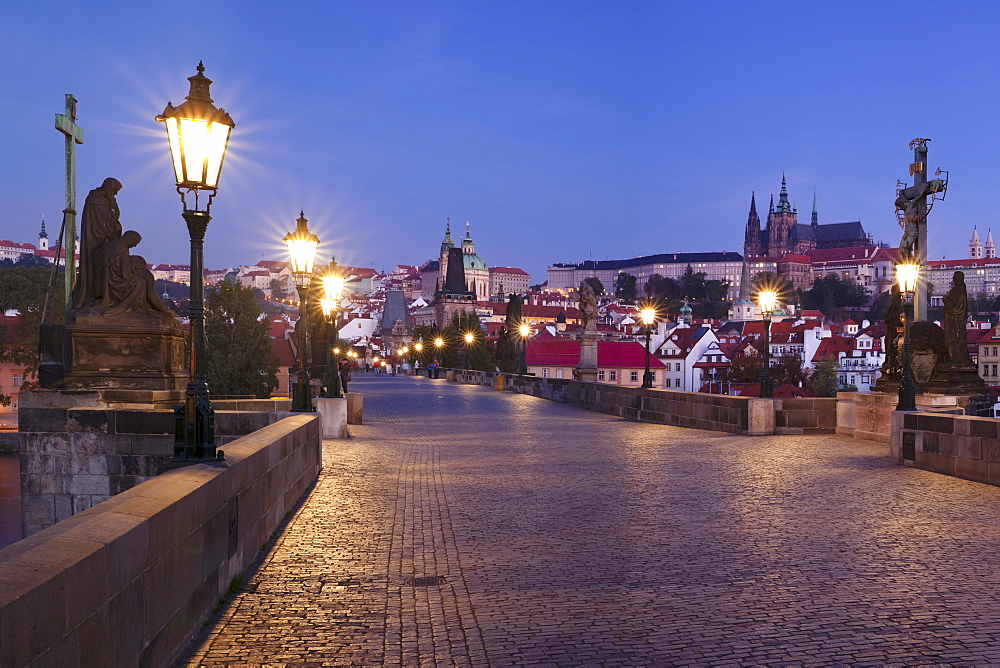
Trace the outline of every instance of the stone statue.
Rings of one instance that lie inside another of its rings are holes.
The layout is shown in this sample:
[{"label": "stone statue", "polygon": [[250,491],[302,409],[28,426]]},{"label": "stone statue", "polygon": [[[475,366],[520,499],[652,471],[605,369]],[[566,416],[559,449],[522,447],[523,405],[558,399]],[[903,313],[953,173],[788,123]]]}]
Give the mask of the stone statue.
[{"label": "stone statue", "polygon": [[520,325],[522,324],[522,306],[520,298],[515,294],[511,293],[507,305],[505,323],[507,333],[511,336],[518,334]]},{"label": "stone statue", "polygon": [[123,186],[118,180],[110,177],[105,179],[101,186],[91,191],[86,198],[81,219],[80,269],[74,289],[72,306],[75,310],[98,309],[105,314],[128,313],[152,313],[173,317],[155,291],[155,280],[142,257],[129,255],[130,251],[142,240],[136,231],[128,231],[123,234],[116,196]]},{"label": "stone statue", "polygon": [[585,333],[592,333],[597,331],[597,322],[598,316],[596,295],[591,285],[585,280],[580,283],[579,290],[579,306],[581,313],[581,318]]},{"label": "stone statue", "polygon": [[85,200],[81,221],[80,258],[79,274],[74,289],[72,307],[78,309],[96,305],[103,300],[106,281],[102,249],[105,244],[121,237],[122,229],[119,219],[120,214],[116,197],[123,185],[114,178],[107,177],[99,188],[91,190]]},{"label": "stone statue", "polygon": [[953,365],[971,367],[973,364],[968,354],[967,339],[967,317],[968,313],[967,296],[967,291],[962,270],[953,273],[953,282],[951,288],[944,298],[944,327],[949,360]]},{"label": "stone statue", "polygon": [[142,256],[130,256],[129,251],[141,241],[141,237],[137,232],[129,230],[125,232],[119,239],[109,242],[102,247],[106,283],[103,297],[99,305],[107,314],[150,311],[158,312],[167,315],[172,315],[155,292],[155,279]]},{"label": "stone statue", "polygon": [[902,294],[898,284],[894,283],[891,290],[891,295],[885,318],[886,333],[885,340],[885,350],[886,356],[881,371],[884,376],[899,376],[901,369],[901,363],[898,350],[899,329],[903,327],[903,310]]}]

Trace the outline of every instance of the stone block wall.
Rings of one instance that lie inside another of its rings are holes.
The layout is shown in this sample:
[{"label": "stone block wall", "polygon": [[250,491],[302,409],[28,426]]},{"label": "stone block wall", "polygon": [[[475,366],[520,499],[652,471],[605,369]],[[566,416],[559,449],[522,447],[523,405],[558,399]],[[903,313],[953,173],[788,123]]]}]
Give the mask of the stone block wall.
[{"label": "stone block wall", "polygon": [[812,433],[834,431],[837,425],[837,412],[838,400],[834,398],[815,398],[775,399],[775,427],[776,433]]},{"label": "stone block wall", "polygon": [[895,422],[890,450],[890,460],[896,463],[994,485],[1000,485],[1000,423],[997,419],[952,414],[920,412],[906,413],[897,412],[893,417]]},{"label": "stone block wall", "polygon": [[321,465],[321,442],[318,417],[312,414],[291,417],[228,444],[225,464],[195,464],[169,471],[0,551],[0,666],[38,665],[169,666],[184,649],[236,576],[244,571],[280,523],[317,478]]},{"label": "stone block wall", "polygon": [[[174,415],[172,410],[149,410],[114,408],[87,401],[87,393],[25,392],[19,420],[19,442],[21,481],[22,535],[27,536],[100,503],[157,475],[173,456],[174,436]],[[216,411],[216,445],[221,446],[265,427],[290,414],[273,410],[266,412]],[[274,408],[273,402],[259,408]]]}]

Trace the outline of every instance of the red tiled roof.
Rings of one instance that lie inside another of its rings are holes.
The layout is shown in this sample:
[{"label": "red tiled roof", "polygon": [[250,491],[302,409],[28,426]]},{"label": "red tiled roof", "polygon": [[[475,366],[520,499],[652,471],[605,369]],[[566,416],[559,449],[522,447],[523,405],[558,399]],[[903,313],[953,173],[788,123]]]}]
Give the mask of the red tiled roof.
[{"label": "red tiled roof", "polygon": [[521,269],[517,268],[509,267],[490,267],[490,273],[500,273],[512,275],[520,275],[529,276],[529,274]]},{"label": "red tiled roof", "polygon": [[830,357],[836,358],[839,352],[852,352],[855,348],[855,339],[851,337],[835,336],[821,339],[820,343],[813,357],[813,361],[819,361],[824,360]]},{"label": "red tiled roof", "polygon": [[811,263],[811,259],[807,256],[800,254],[792,253],[788,253],[779,259],[780,262],[792,262],[803,263],[807,264]]},{"label": "red tiled roof", "polygon": [[280,366],[290,367],[296,364],[295,358],[290,339],[278,339],[274,341],[274,355],[277,359]]},{"label": "red tiled roof", "polygon": [[[545,306],[526,304],[522,304],[521,309],[522,318],[557,318],[561,311],[564,313],[567,321],[574,320],[579,320],[581,316],[579,309],[576,308],[556,306]],[[492,308],[494,316],[506,317],[507,302],[500,302],[498,303],[486,303]]]},{"label": "red tiled roof", "polygon": [[928,268],[936,268],[940,269],[951,268],[976,267],[996,266],[1000,264],[1000,258],[984,258],[948,260],[927,261]]},{"label": "red tiled roof", "polygon": [[879,248],[875,246],[863,246],[861,247],[827,249],[816,249],[805,252],[813,264],[822,263],[864,263],[873,262]]}]

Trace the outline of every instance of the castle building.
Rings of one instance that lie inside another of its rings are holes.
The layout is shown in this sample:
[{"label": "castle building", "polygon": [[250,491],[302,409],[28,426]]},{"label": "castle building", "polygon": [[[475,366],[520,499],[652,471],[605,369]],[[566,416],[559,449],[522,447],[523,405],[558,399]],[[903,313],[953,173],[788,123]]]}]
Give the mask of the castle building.
[{"label": "castle building", "polygon": [[748,258],[761,257],[780,258],[788,254],[805,255],[810,251],[818,249],[846,248],[872,245],[871,236],[866,234],[860,221],[820,225],[815,193],[810,224],[798,224],[797,208],[790,202],[785,177],[783,173],[777,205],[772,196],[765,228],[763,230],[756,208],[755,193],[752,193],[750,208],[745,233],[744,253]]}]

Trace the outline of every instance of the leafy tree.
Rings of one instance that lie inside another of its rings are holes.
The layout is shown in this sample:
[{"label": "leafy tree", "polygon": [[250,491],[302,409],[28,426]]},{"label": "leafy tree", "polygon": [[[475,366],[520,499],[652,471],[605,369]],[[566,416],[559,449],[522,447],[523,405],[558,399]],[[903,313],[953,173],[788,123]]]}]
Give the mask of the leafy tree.
[{"label": "leafy tree", "polygon": [[[461,363],[460,352],[465,349],[469,366],[473,370],[491,371],[495,369],[492,362],[493,354],[492,347],[485,340],[481,323],[477,314],[471,311],[463,310],[455,313],[444,332],[445,345],[442,357],[442,365],[448,367],[458,367]],[[471,333],[475,335],[475,341],[471,344],[466,344],[464,338],[465,333]]]},{"label": "leafy tree", "polygon": [[[8,310],[16,310],[20,315],[15,327],[12,321],[0,324],[0,361],[6,361],[24,367],[26,376],[36,376],[38,369],[39,330],[44,312],[46,324],[60,324],[64,323],[63,275],[60,271],[53,276],[52,265],[31,267],[17,266],[0,270],[0,314]],[[3,393],[0,386],[0,405],[9,405],[11,397]],[[7,331],[12,325],[14,331]]]},{"label": "leafy tree", "polygon": [[583,280],[588,283],[591,287],[596,295],[600,296],[604,294],[605,290],[603,283],[596,277],[589,277]]},{"label": "leafy tree", "polygon": [[22,254],[16,261],[6,258],[0,260],[0,269],[16,267],[22,267],[26,268],[35,267],[52,268],[52,263],[42,257],[31,254]]},{"label": "leafy tree", "polygon": [[857,308],[864,307],[868,300],[868,294],[866,290],[850,279],[843,279],[837,275],[829,275],[815,280],[813,286],[809,290],[802,292],[802,304],[805,309],[819,309],[829,316],[837,307]]},{"label": "leafy tree", "polygon": [[796,353],[785,353],[777,358],[771,369],[771,373],[772,379],[775,385],[790,384],[800,387],[807,378],[807,373],[803,368],[801,359]]},{"label": "leafy tree", "polygon": [[733,382],[748,383],[760,382],[763,370],[763,364],[760,356],[756,354],[744,352],[735,356],[731,361],[728,372],[728,379]]},{"label": "leafy tree", "polygon": [[278,385],[277,377],[278,363],[269,334],[268,320],[259,320],[261,311],[251,290],[233,282],[225,281],[207,299],[205,316],[207,373],[210,386],[214,393],[222,395],[252,395],[258,398],[267,398]]},{"label": "leafy tree", "polygon": [[677,281],[668,277],[664,277],[659,274],[653,274],[647,281],[643,288],[647,298],[667,302],[673,300],[679,300],[681,296],[681,291],[680,286]]},{"label": "leafy tree", "polygon": [[626,273],[619,273],[616,278],[614,289],[615,293],[615,297],[627,303],[634,303],[637,295],[636,280],[636,276]]},{"label": "leafy tree", "polygon": [[839,385],[837,375],[837,361],[833,358],[828,358],[817,363],[806,384],[807,388],[820,397],[835,397]]}]

